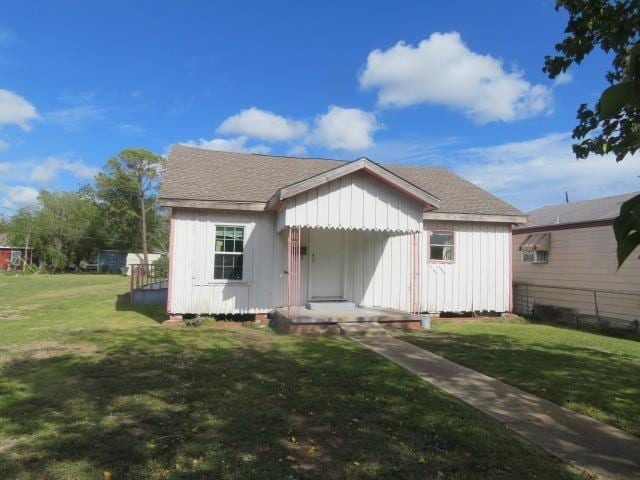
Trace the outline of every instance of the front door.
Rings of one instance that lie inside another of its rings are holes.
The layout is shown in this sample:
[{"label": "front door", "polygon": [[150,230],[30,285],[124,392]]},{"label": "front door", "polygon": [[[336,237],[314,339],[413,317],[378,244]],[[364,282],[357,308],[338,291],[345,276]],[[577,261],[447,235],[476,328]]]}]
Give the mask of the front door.
[{"label": "front door", "polygon": [[309,290],[311,299],[343,298],[344,249],[344,230],[315,230],[311,229],[309,239]]}]

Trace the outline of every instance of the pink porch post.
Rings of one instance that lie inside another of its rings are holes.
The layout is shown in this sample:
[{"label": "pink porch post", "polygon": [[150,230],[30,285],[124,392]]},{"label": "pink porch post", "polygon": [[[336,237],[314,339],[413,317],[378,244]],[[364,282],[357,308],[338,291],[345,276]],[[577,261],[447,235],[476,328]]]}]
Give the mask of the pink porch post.
[{"label": "pink porch post", "polygon": [[410,313],[415,314],[420,313],[421,307],[421,259],[420,238],[419,233],[411,233],[409,237],[410,262]]},{"label": "pink porch post", "polygon": [[301,280],[301,227],[289,228],[288,234],[287,277],[287,315],[290,315],[291,307],[298,308],[300,304]]}]

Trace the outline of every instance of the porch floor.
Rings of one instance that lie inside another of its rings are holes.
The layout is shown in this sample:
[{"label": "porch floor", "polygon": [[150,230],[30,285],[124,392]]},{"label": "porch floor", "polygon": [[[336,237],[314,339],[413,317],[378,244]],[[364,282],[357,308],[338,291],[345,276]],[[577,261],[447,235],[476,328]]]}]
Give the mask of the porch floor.
[{"label": "porch floor", "polygon": [[272,325],[279,331],[285,333],[338,333],[337,323],[363,323],[376,322],[383,326],[402,328],[420,328],[420,316],[396,310],[367,308],[356,308],[352,310],[310,310],[303,306],[293,307],[289,310],[285,307],[275,309]]}]

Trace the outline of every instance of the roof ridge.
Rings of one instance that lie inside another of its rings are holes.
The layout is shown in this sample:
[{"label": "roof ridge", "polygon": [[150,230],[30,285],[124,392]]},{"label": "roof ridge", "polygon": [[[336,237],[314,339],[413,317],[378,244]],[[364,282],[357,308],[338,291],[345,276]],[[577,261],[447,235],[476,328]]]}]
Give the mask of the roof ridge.
[{"label": "roof ridge", "polygon": [[633,191],[635,192],[630,192],[613,195],[610,195],[602,197],[598,197],[571,202],[560,202],[552,204],[544,205],[527,213],[530,213],[545,208],[565,206],[569,207],[590,202],[600,201],[605,200],[612,199],[618,197],[623,197],[631,195],[636,195],[640,194],[640,191]]}]

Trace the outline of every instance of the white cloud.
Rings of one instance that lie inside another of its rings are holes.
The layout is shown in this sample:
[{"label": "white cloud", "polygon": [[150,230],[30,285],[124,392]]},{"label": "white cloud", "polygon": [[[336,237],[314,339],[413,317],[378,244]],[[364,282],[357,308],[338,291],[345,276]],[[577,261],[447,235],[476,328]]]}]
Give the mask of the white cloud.
[{"label": "white cloud", "polygon": [[306,146],[299,144],[300,145],[295,145],[290,148],[287,152],[287,155],[297,157],[303,157],[308,156],[308,151],[306,147]]},{"label": "white cloud", "polygon": [[10,171],[12,167],[12,164],[7,162],[0,162],[0,174]]},{"label": "white cloud", "polygon": [[33,188],[24,186],[13,186],[7,188],[2,199],[2,203],[0,205],[5,208],[12,209],[18,209],[27,206],[36,204],[38,199],[38,191]]},{"label": "white cloud", "polygon": [[79,179],[91,179],[98,173],[99,169],[94,167],[90,167],[83,162],[78,160],[72,160],[65,158],[49,157],[40,164],[36,166],[31,172],[29,179],[36,183],[44,185],[51,183],[57,177],[60,172],[67,172]]},{"label": "white cloud", "polygon": [[119,132],[125,135],[132,136],[140,136],[146,133],[146,130],[142,127],[138,125],[127,123],[120,124],[116,124],[115,129]]},{"label": "white cloud", "polygon": [[5,89],[0,89],[0,127],[4,124],[15,124],[26,131],[31,129],[30,122],[40,118],[35,107],[20,95]]},{"label": "white cloud", "polygon": [[209,140],[201,138],[197,140],[189,140],[181,144],[183,145],[190,146],[212,150],[245,153],[270,153],[270,147],[265,145],[259,145],[247,146],[247,136],[238,136],[240,137],[225,139],[227,138],[214,138]]},{"label": "white cloud", "polygon": [[568,72],[563,72],[558,75],[554,80],[554,86],[559,86],[569,84],[572,80],[573,79],[572,75]]},{"label": "white cloud", "polygon": [[2,152],[8,150],[10,146],[10,144],[7,140],[1,139],[0,140],[0,152]]},{"label": "white cloud", "polygon": [[62,108],[45,114],[46,119],[50,122],[58,125],[68,131],[75,131],[86,125],[86,123],[92,120],[99,120],[104,118],[104,110],[91,104],[83,104],[76,106]]},{"label": "white cloud", "polygon": [[496,146],[458,150],[453,157],[457,158],[453,167],[459,174],[524,210],[528,210],[564,201],[564,190],[568,191],[570,200],[574,201],[640,190],[640,156],[628,157],[618,164],[613,156],[591,156],[585,160],[576,160],[571,148],[572,142],[570,133],[553,133],[536,139],[508,143]]},{"label": "white cloud", "polygon": [[367,62],[359,77],[361,87],[378,89],[378,105],[385,107],[392,106],[401,107],[424,103],[443,105],[459,110],[478,123],[497,121],[509,122],[551,111],[552,102],[550,89],[540,84],[534,85],[522,78],[522,71],[505,71],[501,61],[489,55],[484,55],[471,51],[463,42],[458,32],[445,33],[435,33],[415,46],[400,42],[385,51],[377,49],[368,54]]},{"label": "white cloud", "polygon": [[277,141],[280,140],[291,140],[306,134],[308,127],[304,122],[289,119],[271,112],[252,107],[230,117],[223,121],[216,131],[218,134],[241,135],[267,140]]},{"label": "white cloud", "polygon": [[373,134],[381,128],[374,114],[355,108],[345,108],[332,105],[326,114],[320,115],[316,118],[314,129],[307,139],[308,143],[321,145],[330,149],[361,150],[373,147]]}]

